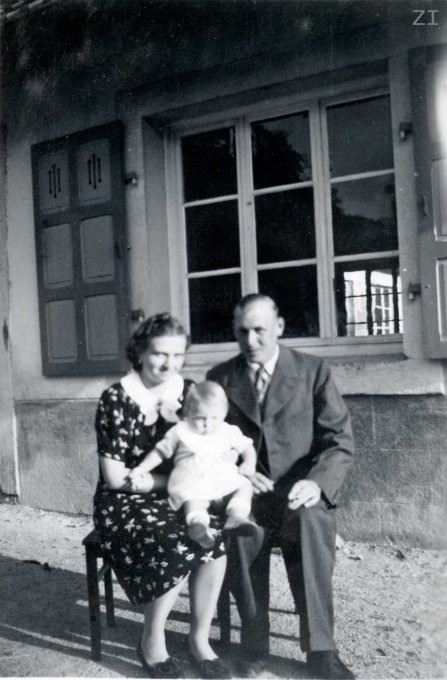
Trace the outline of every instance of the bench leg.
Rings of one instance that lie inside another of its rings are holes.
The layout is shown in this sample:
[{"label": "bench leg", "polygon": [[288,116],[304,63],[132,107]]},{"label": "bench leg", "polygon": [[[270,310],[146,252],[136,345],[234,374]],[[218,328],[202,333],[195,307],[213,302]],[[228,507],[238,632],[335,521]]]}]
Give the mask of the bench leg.
[{"label": "bench leg", "polygon": [[88,599],[90,622],[91,652],[92,658],[96,661],[100,660],[101,656],[101,631],[100,606],[97,559],[93,551],[88,547],[86,547],[86,563],[87,577]]},{"label": "bench leg", "polygon": [[230,599],[230,590],[224,582],[217,605],[217,612],[220,629],[220,639],[223,644],[229,645],[231,640],[231,622]]},{"label": "bench leg", "polygon": [[113,589],[112,574],[112,570],[110,565],[104,574],[105,601],[106,607],[106,617],[108,626],[115,626],[114,602]]}]

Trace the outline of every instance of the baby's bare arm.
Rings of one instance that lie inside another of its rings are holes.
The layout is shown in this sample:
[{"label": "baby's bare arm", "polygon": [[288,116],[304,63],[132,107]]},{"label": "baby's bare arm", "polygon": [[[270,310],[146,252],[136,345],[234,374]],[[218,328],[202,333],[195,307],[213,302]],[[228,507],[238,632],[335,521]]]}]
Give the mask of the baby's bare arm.
[{"label": "baby's bare arm", "polygon": [[256,468],[257,455],[254,446],[251,444],[241,452],[242,463],[239,466],[239,472],[245,476],[250,477],[255,474]]},{"label": "baby's bare arm", "polygon": [[164,460],[161,454],[156,450],[158,449],[154,449],[150,452],[149,452],[134,470],[138,470],[140,474],[150,472],[154,469]]}]

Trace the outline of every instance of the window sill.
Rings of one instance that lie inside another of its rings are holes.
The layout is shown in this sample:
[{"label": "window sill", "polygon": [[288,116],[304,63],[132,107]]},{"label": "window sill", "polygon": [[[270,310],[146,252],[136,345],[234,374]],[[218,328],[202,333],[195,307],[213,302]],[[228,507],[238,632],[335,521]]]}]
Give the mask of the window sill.
[{"label": "window sill", "polygon": [[[443,368],[442,362],[423,359],[408,359],[403,352],[403,335],[395,335],[390,342],[390,337],[358,338],[340,338],[336,342],[320,339],[311,341],[291,339],[284,340],[280,343],[297,350],[324,357],[331,363],[333,374],[342,394],[347,395],[408,395],[445,393]],[[195,380],[201,380],[211,367],[234,356],[238,350],[237,343],[194,345],[188,351],[184,374]]]},{"label": "window sill", "polygon": [[[352,357],[354,351],[357,356],[378,356],[403,354],[403,337],[401,333],[391,336],[345,337],[335,339],[315,338],[301,338],[281,339],[280,343],[290,348],[324,357]],[[192,344],[188,352],[187,359],[188,366],[197,366],[208,363],[212,365],[218,362],[225,361],[238,352],[237,342],[228,342],[226,343],[214,343]]]}]

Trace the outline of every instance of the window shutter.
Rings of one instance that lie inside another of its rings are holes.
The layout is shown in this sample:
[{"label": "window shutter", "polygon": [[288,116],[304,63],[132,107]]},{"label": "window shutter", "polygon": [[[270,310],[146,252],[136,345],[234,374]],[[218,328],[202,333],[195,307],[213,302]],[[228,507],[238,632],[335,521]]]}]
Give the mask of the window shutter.
[{"label": "window shutter", "polygon": [[443,45],[416,49],[410,53],[410,71],[412,79],[412,101],[418,207],[419,243],[424,342],[424,353],[429,358],[447,358],[447,128],[446,124],[447,98],[447,74],[445,66],[447,57],[447,51]]},{"label": "window shutter", "polygon": [[43,373],[49,376],[115,373],[125,369],[124,348],[128,332],[127,276],[122,148],[122,124],[118,121],[33,146],[32,151],[36,243]]}]

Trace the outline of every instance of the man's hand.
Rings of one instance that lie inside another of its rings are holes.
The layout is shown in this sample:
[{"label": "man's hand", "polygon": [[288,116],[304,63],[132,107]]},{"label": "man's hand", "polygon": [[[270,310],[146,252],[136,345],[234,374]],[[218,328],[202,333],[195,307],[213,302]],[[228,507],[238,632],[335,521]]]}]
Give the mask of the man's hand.
[{"label": "man's hand", "polygon": [[295,483],[288,494],[289,501],[288,506],[292,511],[302,506],[309,508],[317,504],[321,497],[321,489],[317,483],[311,480],[302,479]]},{"label": "man's hand", "polygon": [[274,486],[273,481],[261,473],[256,471],[253,475],[247,477],[251,482],[253,487],[253,491],[255,495],[268,492],[273,490]]}]

